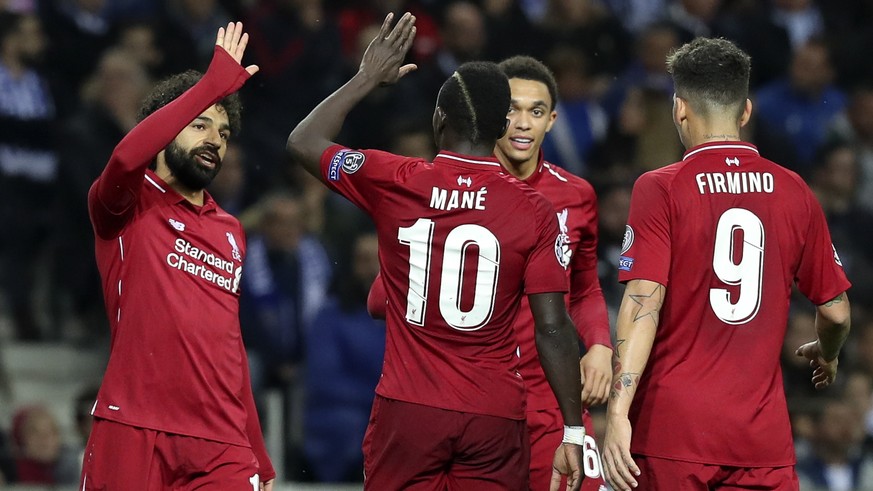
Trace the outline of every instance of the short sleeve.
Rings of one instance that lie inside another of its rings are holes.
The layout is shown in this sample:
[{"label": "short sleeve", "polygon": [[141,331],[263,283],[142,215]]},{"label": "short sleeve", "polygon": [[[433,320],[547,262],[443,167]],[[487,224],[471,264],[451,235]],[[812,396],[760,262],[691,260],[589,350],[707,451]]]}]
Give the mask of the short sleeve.
[{"label": "short sleeve", "polygon": [[562,263],[563,257],[564,236],[559,229],[557,216],[546,200],[537,194],[538,199],[533,200],[537,239],[532,253],[529,257],[525,267],[524,284],[524,290],[527,295],[542,293],[568,292],[569,288],[567,275],[565,269],[566,265]]},{"label": "short sleeve", "polygon": [[370,214],[382,196],[382,191],[394,187],[405,171],[411,170],[415,163],[425,162],[423,160],[408,158],[377,150],[356,150],[333,144],[325,150],[321,157],[320,165],[323,178],[328,187],[342,195]]},{"label": "short sleeve", "polygon": [[832,243],[825,217],[820,205],[813,194],[807,189],[807,200],[810,213],[810,221],[806,236],[807,240],[802,252],[796,276],[796,280],[799,290],[811,301],[816,305],[820,305],[834,298],[848,289],[851,285],[845,274],[838,254]]},{"label": "short sleeve", "polygon": [[671,257],[670,219],[669,210],[669,197],[666,189],[653,173],[649,172],[641,176],[636,182],[633,189],[628,220],[619,259],[619,281],[623,283],[635,279],[642,279],[656,282],[666,286],[668,282]]}]

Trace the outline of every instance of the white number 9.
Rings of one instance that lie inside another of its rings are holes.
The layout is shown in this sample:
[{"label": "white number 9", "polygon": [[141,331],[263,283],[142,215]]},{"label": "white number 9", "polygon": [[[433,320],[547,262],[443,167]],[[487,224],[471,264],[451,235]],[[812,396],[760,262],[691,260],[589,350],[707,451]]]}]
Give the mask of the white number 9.
[{"label": "white number 9", "polygon": [[[716,231],[713,258],[713,270],[717,277],[727,285],[739,286],[739,294],[735,302],[731,301],[730,291],[722,288],[710,288],[710,304],[717,317],[727,324],[737,325],[749,322],[757,315],[760,306],[763,274],[764,240],[764,230],[762,221],[751,211],[740,208],[732,208],[724,212],[719,219]],[[741,230],[743,234],[741,257],[738,263],[734,263],[735,251],[735,234]]]}]

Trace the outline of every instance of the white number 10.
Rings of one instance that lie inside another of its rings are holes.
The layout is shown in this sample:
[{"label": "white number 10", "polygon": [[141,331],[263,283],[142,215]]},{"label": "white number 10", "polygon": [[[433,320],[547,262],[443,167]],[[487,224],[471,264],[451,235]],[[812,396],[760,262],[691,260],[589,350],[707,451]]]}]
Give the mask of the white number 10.
[{"label": "white number 10", "polygon": [[[731,208],[722,214],[717,225],[713,258],[713,270],[717,277],[725,284],[733,286],[739,285],[739,294],[735,302],[731,302],[731,294],[726,288],[710,288],[710,304],[714,312],[723,322],[734,325],[744,324],[752,320],[758,312],[760,306],[763,275],[764,229],[761,220],[751,211],[740,208]],[[740,263],[735,263],[734,237],[737,231],[742,231],[743,238]]]},{"label": "white number 10", "polygon": [[[440,279],[439,306],[440,312],[447,324],[456,329],[468,331],[477,330],[489,321],[493,312],[500,258],[500,245],[493,233],[481,226],[472,224],[462,224],[453,229],[446,235]],[[398,228],[398,242],[410,247],[409,264],[409,287],[407,293],[406,320],[412,324],[423,326],[427,306],[434,226],[433,220],[420,218],[410,227]],[[461,297],[465,262],[469,249],[474,246],[478,249],[478,263],[474,285],[474,298],[469,311],[461,310]]]}]

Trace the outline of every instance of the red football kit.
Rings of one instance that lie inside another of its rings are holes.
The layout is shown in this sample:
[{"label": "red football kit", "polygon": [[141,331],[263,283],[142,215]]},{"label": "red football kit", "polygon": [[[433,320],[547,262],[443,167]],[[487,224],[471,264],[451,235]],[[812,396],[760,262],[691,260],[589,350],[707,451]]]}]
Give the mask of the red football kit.
[{"label": "red football kit", "polygon": [[[432,162],[371,150],[357,151],[334,145],[324,152],[321,163],[325,183],[374,217],[379,238],[381,273],[388,299],[386,317],[387,340],[383,373],[375,392],[383,398],[448,410],[520,421],[525,419],[524,383],[518,372],[517,341],[512,325],[525,294],[568,291],[566,275],[561,263],[563,241],[553,209],[543,197],[505,172],[495,158],[466,156],[443,151]],[[365,440],[365,449],[378,447]]]},{"label": "red football kit", "polygon": [[643,279],[666,285],[667,291],[652,351],[629,414],[633,429],[631,452],[644,456],[734,467],[777,467],[794,465],[795,458],[779,360],[786,328],[792,283],[817,306],[846,291],[849,285],[832,243],[821,207],[801,177],[759,156],[755,146],[738,141],[703,144],[687,151],[682,161],[642,175],[634,186],[631,208],[619,266],[619,281]]},{"label": "red football kit", "polygon": [[[597,273],[597,208],[595,191],[587,181],[543,160],[541,154],[537,169],[524,182],[542,194],[551,204],[557,215],[560,231],[566,236],[562,250],[562,259],[568,266],[566,272],[570,286],[567,302],[570,314],[579,335],[587,348],[599,343],[612,349],[607,312]],[[520,350],[520,372],[525,383],[527,396],[528,424],[531,446],[531,490],[547,490],[550,482],[554,452],[563,439],[563,424],[558,404],[541,367],[535,343],[534,321],[527,297],[523,297],[521,307],[514,323]],[[604,483],[590,416],[585,408],[584,417],[586,429],[585,460],[583,490],[598,490]]]},{"label": "red football kit", "polygon": [[206,192],[203,206],[192,205],[147,168],[158,153],[171,143],[184,126],[220,99],[238,89],[248,77],[248,73],[221,48],[217,48],[208,72],[195,86],[139,124],[118,144],[107,166],[90,190],[88,204],[95,232],[96,254],[111,331],[111,354],[94,409],[93,416],[130,426],[251,448],[258,461],[262,481],[276,476],[266,452],[251,391],[247,360],[240,333],[238,312],[240,275],[245,254],[245,238],[238,220],[222,210]]}]

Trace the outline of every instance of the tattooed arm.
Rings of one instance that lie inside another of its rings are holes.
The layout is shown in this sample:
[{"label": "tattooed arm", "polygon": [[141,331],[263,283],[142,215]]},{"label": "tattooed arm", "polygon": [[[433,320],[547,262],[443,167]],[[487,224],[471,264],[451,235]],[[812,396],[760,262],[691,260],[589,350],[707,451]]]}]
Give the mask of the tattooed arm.
[{"label": "tattooed arm", "polygon": [[810,359],[810,365],[813,369],[812,381],[816,389],[822,389],[833,383],[837,374],[838,356],[850,330],[850,307],[847,295],[845,292],[825,303],[817,306],[815,325],[818,340],[802,345],[797,349],[796,355]]},{"label": "tattooed arm", "polygon": [[607,423],[602,452],[604,471],[607,480],[616,490],[628,491],[637,485],[634,476],[639,474],[639,470],[630,455],[631,427],[628,417],[630,406],[649,357],[660,318],[660,313],[666,293],[666,287],[658,283],[646,280],[633,280],[628,282],[617,317],[617,330],[614,354],[614,376],[607,411]]}]

